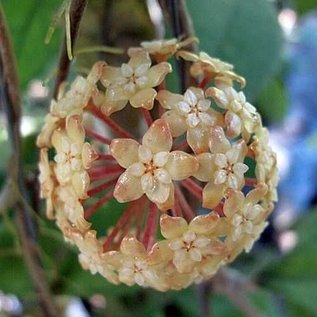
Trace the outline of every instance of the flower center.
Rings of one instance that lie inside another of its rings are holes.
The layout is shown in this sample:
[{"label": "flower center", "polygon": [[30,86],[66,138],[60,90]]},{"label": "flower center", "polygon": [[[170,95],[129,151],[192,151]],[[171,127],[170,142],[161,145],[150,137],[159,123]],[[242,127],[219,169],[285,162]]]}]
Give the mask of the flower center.
[{"label": "flower center", "polygon": [[156,170],[159,168],[155,165],[154,164],[152,159],[149,163],[144,163],[145,170],[145,174],[148,173],[149,173],[154,176],[155,169]]}]

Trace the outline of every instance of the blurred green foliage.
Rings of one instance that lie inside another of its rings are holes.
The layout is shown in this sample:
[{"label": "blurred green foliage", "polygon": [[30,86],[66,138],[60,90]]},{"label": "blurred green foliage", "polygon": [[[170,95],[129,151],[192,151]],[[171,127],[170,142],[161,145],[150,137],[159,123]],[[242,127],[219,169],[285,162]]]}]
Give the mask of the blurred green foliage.
[{"label": "blurred green foliage", "polygon": [[61,40],[60,31],[56,32],[60,34],[55,34],[48,46],[44,42],[47,32],[52,21],[53,16],[62,2],[62,0],[32,0],[28,1],[12,0],[1,0],[0,2],[7,17],[10,31],[11,31],[14,49],[16,54],[20,84],[23,90],[25,90],[30,80],[41,76],[42,80],[51,75],[52,67],[56,57]]},{"label": "blurred green foliage", "polygon": [[[194,26],[200,39],[200,47],[213,56],[221,58],[235,65],[236,71],[247,78],[247,93],[250,98],[257,100],[262,112],[269,121],[280,120],[285,112],[286,98],[281,81],[273,78],[281,68],[282,36],[276,17],[277,13],[271,1],[256,0],[187,0],[190,12],[194,21]],[[132,316],[147,316],[156,317],[173,316],[194,317],[199,315],[198,295],[195,287],[183,291],[160,294],[152,290],[145,290],[137,287],[117,286],[111,285],[98,275],[94,276],[83,270],[78,263],[76,250],[64,242],[62,235],[51,222],[38,217],[39,225],[39,243],[46,273],[53,291],[56,295],[76,295],[88,298],[96,293],[103,294],[107,301],[106,309],[94,315],[99,316],[117,317]],[[276,317],[317,317],[317,307],[314,300],[317,293],[317,251],[315,244],[317,237],[317,210],[313,210],[292,229],[298,234],[298,245],[285,256],[265,247],[252,252],[252,256],[243,256],[236,266],[257,281],[260,286],[249,299],[265,316]],[[53,72],[63,32],[59,29],[48,46],[44,44],[44,39],[53,16],[62,1],[58,0],[0,0],[8,20],[17,58],[21,86],[24,92],[30,80],[36,78],[44,79]],[[24,263],[15,230],[12,216],[9,212],[1,217],[0,230],[0,290],[16,294],[25,300],[34,299],[32,285]],[[93,217],[94,227],[103,233],[114,224],[123,207],[112,201]],[[226,297],[220,294],[212,294],[211,305],[215,317],[244,317],[243,313]],[[36,170],[37,153],[34,145],[35,135],[31,135],[23,140],[23,149],[24,161],[30,170]],[[314,6],[314,0],[297,0],[297,5],[301,13]],[[131,16],[131,0],[125,12],[124,0],[116,2],[122,11],[121,16]],[[94,15],[99,15],[100,5],[94,2],[93,10],[89,10],[88,25]],[[125,19],[116,19],[116,29],[118,34],[124,30]],[[144,6],[140,6],[140,16],[144,15]],[[5,147],[5,139],[0,142],[1,150]],[[94,39],[102,36],[95,30]],[[129,33],[127,29],[125,35],[121,38],[122,42]],[[148,21],[148,17],[143,17],[138,20]],[[135,34],[141,37],[141,30]],[[90,33],[94,31],[87,26]]]}]

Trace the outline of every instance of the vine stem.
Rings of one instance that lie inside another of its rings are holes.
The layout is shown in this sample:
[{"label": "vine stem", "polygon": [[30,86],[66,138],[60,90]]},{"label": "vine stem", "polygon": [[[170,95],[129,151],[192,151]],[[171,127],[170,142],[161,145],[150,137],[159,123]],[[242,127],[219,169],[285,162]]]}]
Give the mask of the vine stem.
[{"label": "vine stem", "polygon": [[0,100],[4,110],[7,121],[7,127],[10,145],[11,145],[11,155],[9,173],[8,177],[13,185],[12,194],[15,200],[16,220],[22,248],[27,267],[36,291],[40,309],[46,317],[56,317],[60,315],[51,295],[49,290],[47,281],[43,270],[38,247],[37,246],[37,229],[28,204],[28,198],[29,194],[26,187],[21,155],[21,137],[20,132],[21,110],[21,100],[14,56],[9,33],[4,14],[0,6]]},{"label": "vine stem", "polygon": [[89,104],[89,105],[87,108],[88,112],[89,111],[106,124],[119,136],[125,138],[133,138],[133,136],[127,131],[114,121],[104,114],[93,104]]},{"label": "vine stem", "polygon": [[107,189],[113,185],[117,182],[117,178],[114,179],[107,182],[97,186],[93,188],[88,190],[87,194],[88,196],[92,196],[106,189]]},{"label": "vine stem", "polygon": [[101,198],[93,205],[84,212],[84,218],[87,219],[100,207],[107,202],[113,197],[113,191],[110,191]]},{"label": "vine stem", "polygon": [[200,200],[202,197],[202,188],[192,180],[190,179],[186,179],[181,181],[181,185],[184,187],[197,198]]},{"label": "vine stem", "polygon": [[135,202],[130,203],[129,207],[124,211],[117,223],[111,232],[108,236],[103,245],[103,248],[104,252],[108,251],[108,250],[110,247],[113,240],[123,227],[130,217],[135,211],[139,206],[138,203],[138,201],[133,201]]},{"label": "vine stem", "polygon": [[[70,25],[70,39],[71,43],[70,45],[71,50],[73,50],[79,30],[80,22],[82,18],[88,0],[72,0],[71,2],[69,15]],[[57,98],[58,93],[60,85],[65,81],[68,75],[70,64],[70,60],[68,56],[67,45],[67,36],[65,35],[60,55],[58,68],[53,94],[53,98]]]},{"label": "vine stem", "polygon": [[106,138],[95,132],[86,128],[85,131],[86,132],[86,136],[90,137],[104,144],[109,145],[110,145],[111,141],[110,139]]},{"label": "vine stem", "polygon": [[143,243],[148,251],[152,246],[154,243],[155,239],[155,235],[156,231],[155,232],[157,219],[158,214],[158,210],[155,204],[153,203],[151,203],[148,215],[147,222],[145,230],[143,239]]}]

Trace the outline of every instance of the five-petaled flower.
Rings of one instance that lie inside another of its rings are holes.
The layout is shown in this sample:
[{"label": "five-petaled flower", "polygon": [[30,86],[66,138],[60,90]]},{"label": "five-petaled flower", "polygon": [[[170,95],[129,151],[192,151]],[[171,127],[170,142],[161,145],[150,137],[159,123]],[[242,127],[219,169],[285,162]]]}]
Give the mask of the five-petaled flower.
[{"label": "five-petaled flower", "polygon": [[64,185],[71,183],[75,191],[79,198],[85,198],[87,197],[86,193],[89,186],[89,177],[87,171],[91,166],[92,162],[97,159],[98,155],[93,148],[88,142],[85,142],[85,132],[81,123],[81,118],[76,115],[68,117],[66,123],[66,127],[65,131],[55,130],[52,136],[52,143],[56,151],[54,159],[56,163],[55,170],[56,176],[59,182]]},{"label": "five-petaled flower", "polygon": [[163,117],[170,125],[173,137],[178,137],[187,131],[186,140],[194,152],[197,153],[203,152],[208,150],[209,132],[210,127],[217,123],[221,123],[221,117],[215,110],[210,107],[212,101],[205,99],[203,90],[195,87],[191,87],[185,91],[184,96],[172,93],[166,90],[161,90],[158,94],[157,98],[162,106],[167,110],[163,116]]},{"label": "five-petaled flower", "polygon": [[217,84],[221,84],[232,85],[233,80],[238,81],[243,88],[245,85],[245,79],[233,72],[233,65],[224,62],[219,59],[210,57],[206,52],[200,52],[199,55],[186,51],[179,51],[176,55],[187,61],[193,62],[190,69],[191,75],[195,77],[201,77],[205,78],[209,80],[215,80]]},{"label": "five-petaled flower", "polygon": [[171,217],[165,214],[161,216],[161,220],[160,222],[162,235],[168,240],[169,247],[173,252],[173,262],[179,273],[184,273],[191,272],[193,268],[198,262],[202,262],[203,258],[208,256],[217,255],[223,253],[225,246],[220,240],[215,238],[210,235],[215,227],[216,227],[220,217],[215,213],[210,213],[209,215],[197,216],[188,224],[183,217]]},{"label": "five-petaled flower", "polygon": [[[267,225],[265,219],[267,216],[266,210],[259,203],[260,199],[264,196],[267,191],[267,185],[263,184],[259,184],[245,196],[241,191],[233,190],[228,191],[227,195],[228,197],[224,204],[223,211],[231,226],[229,230],[232,241],[237,241],[241,239],[252,241],[257,238]],[[251,247],[249,243],[245,247],[246,250],[250,250]]]},{"label": "five-petaled flower", "polygon": [[143,50],[134,50],[129,52],[130,56],[129,62],[121,65],[121,67],[113,67],[108,65],[104,67],[103,74],[101,78],[101,82],[106,88],[105,96],[102,96],[102,93],[95,95],[95,100],[99,105],[101,109],[106,115],[110,115],[114,112],[118,111],[124,108],[129,101],[132,107],[139,108],[152,109],[157,92],[153,87],[158,86],[164,79],[167,74],[171,72],[171,65],[165,61],[151,67],[151,60],[148,53]]},{"label": "five-petaled flower", "polygon": [[244,138],[248,139],[253,132],[255,128],[259,122],[260,118],[258,113],[256,112],[256,108],[248,102],[247,102],[244,94],[242,91],[238,92],[231,86],[224,86],[220,88],[214,87],[208,88],[206,91],[206,95],[212,97],[215,101],[219,107],[226,110],[225,117],[225,122],[228,128],[226,132],[229,137],[237,137],[242,133]]},{"label": "five-petaled flower", "polygon": [[171,208],[174,204],[174,189],[173,180],[181,180],[190,177],[198,168],[198,163],[195,157],[182,151],[171,151],[172,145],[172,136],[168,123],[163,119],[157,119],[151,126],[143,137],[141,145],[133,139],[114,139],[110,145],[110,150],[112,155],[122,167],[127,169],[119,178],[116,186],[114,190],[114,197],[120,202],[125,202],[135,200],[139,198],[144,194],[161,209],[164,210]]},{"label": "five-petaled flower", "polygon": [[247,150],[246,142],[242,140],[231,144],[225,135],[223,129],[218,126],[211,128],[209,145],[210,153],[205,152],[196,156],[199,162],[199,168],[194,176],[201,181],[209,183],[203,188],[203,207],[212,208],[216,207],[223,197],[225,192],[229,188],[236,189],[240,189],[245,185],[244,174],[248,169],[248,166],[243,163]]}]

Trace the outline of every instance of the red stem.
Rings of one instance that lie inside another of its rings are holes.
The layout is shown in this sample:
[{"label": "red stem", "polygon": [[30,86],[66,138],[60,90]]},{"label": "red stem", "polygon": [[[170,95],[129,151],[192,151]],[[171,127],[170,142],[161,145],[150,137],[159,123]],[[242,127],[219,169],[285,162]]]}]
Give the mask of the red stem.
[{"label": "red stem", "polygon": [[84,212],[84,216],[86,220],[87,219],[101,206],[105,203],[109,201],[113,196],[113,192],[111,191],[106,194],[105,195],[105,196],[100,199],[93,205]]},{"label": "red stem", "polygon": [[127,131],[100,111],[95,105],[90,105],[87,109],[97,117],[107,124],[115,133],[121,137],[126,138],[133,138],[133,136]]},{"label": "red stem", "polygon": [[89,171],[89,175],[91,179],[93,181],[119,174],[123,172],[124,170],[122,167],[116,164],[113,164],[108,166],[94,167]]},{"label": "red stem", "polygon": [[171,209],[172,213],[173,216],[176,217],[181,217],[183,216],[182,211],[177,195],[175,195],[175,200],[173,208]]},{"label": "red stem", "polygon": [[110,145],[111,141],[111,140],[104,137],[95,132],[88,129],[85,129],[86,134],[87,136],[97,140],[104,144]]},{"label": "red stem", "polygon": [[185,141],[182,141],[174,146],[174,150],[179,150],[183,151],[187,149],[188,147],[188,145],[187,140],[183,140]]},{"label": "red stem", "polygon": [[114,160],[113,156],[111,154],[107,154],[99,153],[98,152],[99,160]]},{"label": "red stem", "polygon": [[117,178],[114,179],[107,182],[97,186],[89,190],[88,189],[87,195],[92,196],[110,187],[117,182]]},{"label": "red stem", "polygon": [[190,179],[186,179],[181,181],[181,185],[184,187],[197,198],[200,200],[202,199],[202,188],[200,186]]},{"label": "red stem", "polygon": [[116,177],[116,179],[118,178],[121,173],[121,171],[117,172],[119,171],[110,171],[112,172],[98,174],[94,175],[91,175],[90,173],[90,181],[93,182],[98,181],[102,179],[107,178],[107,179],[112,177]]},{"label": "red stem", "polygon": [[209,78],[205,77],[204,77],[202,81],[200,83],[198,87],[202,89],[204,89],[207,84],[208,84],[209,80]]},{"label": "red stem", "polygon": [[154,243],[155,240],[156,226],[158,211],[157,206],[153,203],[151,203],[149,213],[147,218],[147,222],[145,230],[143,239],[143,243],[147,250],[151,248]]},{"label": "red stem", "polygon": [[178,201],[179,201],[180,206],[182,209],[185,216],[188,221],[192,220],[195,216],[195,214],[193,210],[186,199],[184,195],[178,186],[176,186],[175,189],[176,196]]},{"label": "red stem", "polygon": [[222,202],[220,202],[214,209],[215,213],[216,211],[220,217],[224,217],[225,215],[223,211],[223,207],[224,203]]},{"label": "red stem", "polygon": [[137,201],[130,203],[130,205],[123,213],[117,223],[113,229],[110,234],[105,241],[103,245],[103,251],[106,252],[110,247],[113,240],[125,224],[128,220],[130,216],[135,210],[138,206]]},{"label": "red stem", "polygon": [[152,125],[153,121],[152,117],[149,110],[142,108],[141,108],[144,119],[148,126],[149,128]]},{"label": "red stem", "polygon": [[257,184],[257,180],[252,178],[245,178],[245,185],[255,187]]}]

